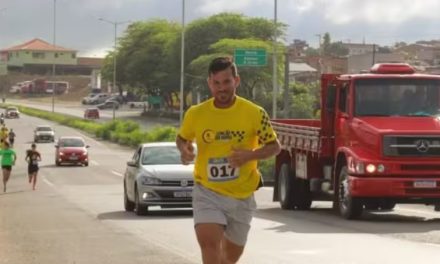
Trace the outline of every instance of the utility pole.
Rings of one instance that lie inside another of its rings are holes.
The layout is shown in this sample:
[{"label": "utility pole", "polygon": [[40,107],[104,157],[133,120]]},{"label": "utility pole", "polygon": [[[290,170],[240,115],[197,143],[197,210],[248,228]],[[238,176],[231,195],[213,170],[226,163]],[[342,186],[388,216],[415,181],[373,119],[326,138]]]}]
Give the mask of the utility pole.
[{"label": "utility pole", "polygon": [[[52,81],[56,80],[55,79],[56,71],[56,64],[55,59],[56,61],[57,56],[55,56],[56,52],[56,0],[54,0],[53,3],[53,42],[54,56],[53,60],[52,69]],[[55,110],[55,89],[56,87],[55,83],[52,83],[52,114]]]},{"label": "utility pole", "polygon": [[277,0],[274,0],[274,26],[273,47],[273,101],[272,118],[276,120],[277,114],[277,98],[278,94],[277,79],[277,47],[276,49],[277,43]]},{"label": "utility pole", "polygon": [[184,54],[185,46],[184,48],[185,40],[185,0],[182,0],[182,21],[181,42],[181,62],[180,83],[180,100],[179,123],[181,126],[183,119],[183,114],[184,108],[183,110],[184,102]]},{"label": "utility pole", "polygon": [[290,102],[291,100],[289,90],[290,82],[289,84],[290,78],[289,74],[290,72],[290,67],[289,54],[287,51],[285,54],[285,70],[284,75],[285,73],[284,90],[284,118],[288,118],[290,113]]},{"label": "utility pole", "polygon": [[[114,26],[114,44],[113,63],[113,83],[112,87],[113,93],[116,88],[117,88],[116,84],[117,80],[116,73],[117,62],[116,58],[117,44],[117,26],[123,24],[129,23],[131,21],[111,21],[103,18],[99,18],[99,20],[110,24]],[[113,120],[115,120],[116,116],[115,110],[116,106],[114,104],[113,107]]]}]

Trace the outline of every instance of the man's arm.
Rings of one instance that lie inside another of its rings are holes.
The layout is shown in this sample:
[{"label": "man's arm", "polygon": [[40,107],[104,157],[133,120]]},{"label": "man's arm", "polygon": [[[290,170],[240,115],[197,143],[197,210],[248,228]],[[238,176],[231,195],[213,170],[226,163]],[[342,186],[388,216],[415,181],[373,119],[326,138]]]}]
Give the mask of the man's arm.
[{"label": "man's arm", "polygon": [[254,160],[259,160],[266,159],[278,154],[282,150],[279,142],[276,138],[276,140],[270,142],[266,144],[260,148],[254,150],[234,149],[232,153],[228,158],[229,162],[232,167],[239,167],[248,162]]}]

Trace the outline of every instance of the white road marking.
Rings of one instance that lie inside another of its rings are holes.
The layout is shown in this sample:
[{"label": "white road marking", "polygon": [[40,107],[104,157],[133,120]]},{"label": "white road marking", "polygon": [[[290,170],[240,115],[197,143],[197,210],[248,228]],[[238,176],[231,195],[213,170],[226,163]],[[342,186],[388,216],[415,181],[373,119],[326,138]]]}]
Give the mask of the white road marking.
[{"label": "white road marking", "polygon": [[113,174],[120,177],[124,177],[124,175],[123,174],[116,171],[111,170],[113,171],[111,171],[112,173]]},{"label": "white road marking", "polygon": [[44,175],[43,177],[43,181],[51,187],[55,187],[55,185],[48,180]]},{"label": "white road marking", "polygon": [[94,165],[99,166],[99,163],[94,160],[91,160],[90,163],[92,163]]}]

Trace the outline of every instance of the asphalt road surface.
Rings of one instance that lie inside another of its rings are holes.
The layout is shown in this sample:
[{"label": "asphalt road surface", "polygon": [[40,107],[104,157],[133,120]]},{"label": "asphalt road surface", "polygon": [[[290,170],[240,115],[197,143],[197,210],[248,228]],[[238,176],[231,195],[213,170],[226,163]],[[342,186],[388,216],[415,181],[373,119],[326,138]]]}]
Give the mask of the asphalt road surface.
[{"label": "asphalt road surface", "polygon": [[[17,134],[16,150],[18,154],[18,163],[13,169],[7,193],[0,193],[0,264],[46,264],[73,263],[77,264],[128,263],[200,263],[200,255],[193,229],[191,210],[161,210],[155,207],[149,216],[139,217],[132,213],[125,212],[123,208],[123,189],[122,180],[126,161],[133,155],[133,150],[84,136],[90,147],[90,167],[54,167],[54,147],[52,143],[37,144],[43,159],[36,191],[32,191],[27,181],[24,153],[31,143],[33,127],[51,122],[24,116],[18,120],[6,120],[8,127],[12,127]],[[251,264],[289,263],[312,264],[329,264],[440,263],[440,213],[434,212],[432,207],[417,205],[403,205],[388,213],[366,213],[361,221],[345,221],[332,212],[330,204],[325,202],[313,203],[311,211],[282,211],[277,203],[271,202],[272,189],[265,187],[256,193],[258,210],[252,224],[247,247],[240,263]],[[82,135],[75,130],[54,124],[58,136],[65,135]]]},{"label": "asphalt road surface", "polygon": [[[132,120],[136,122],[144,129],[149,130],[157,126],[164,125],[175,126],[179,126],[179,121],[166,118],[141,117],[142,109],[136,108],[130,109],[127,105],[123,105],[119,110],[115,110],[115,119],[127,119]],[[57,102],[54,107],[54,112],[77,117],[83,118],[85,109],[92,107],[97,107],[92,105],[81,105],[81,103],[77,102],[68,103],[64,102]],[[6,101],[8,103],[26,106],[47,111],[52,111],[52,104],[45,102],[41,102],[23,99],[21,100],[14,99],[10,99]],[[109,121],[113,119],[113,109],[102,109],[104,110],[99,110],[100,114],[100,119],[94,120],[97,122],[104,122]]]}]

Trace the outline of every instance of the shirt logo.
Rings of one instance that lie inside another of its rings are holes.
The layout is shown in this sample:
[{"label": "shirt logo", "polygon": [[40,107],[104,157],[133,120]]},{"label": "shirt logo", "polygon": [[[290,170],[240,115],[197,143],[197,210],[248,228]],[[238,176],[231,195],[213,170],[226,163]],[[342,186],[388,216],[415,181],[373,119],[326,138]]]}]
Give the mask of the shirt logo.
[{"label": "shirt logo", "polygon": [[211,130],[205,130],[202,134],[202,138],[204,142],[210,144],[208,143],[212,143],[215,139],[215,132]]}]

